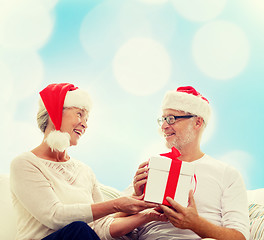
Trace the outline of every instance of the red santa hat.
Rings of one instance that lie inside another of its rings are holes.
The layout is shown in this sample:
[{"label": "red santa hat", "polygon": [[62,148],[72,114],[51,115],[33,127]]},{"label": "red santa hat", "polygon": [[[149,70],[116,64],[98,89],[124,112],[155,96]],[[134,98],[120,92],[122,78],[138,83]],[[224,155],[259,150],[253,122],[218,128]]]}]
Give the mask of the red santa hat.
[{"label": "red santa hat", "polygon": [[206,124],[207,124],[211,113],[211,109],[209,103],[210,102],[192,87],[190,86],[185,86],[183,87],[179,87],[177,90],[169,91],[165,94],[162,105],[162,109],[172,109],[186,112],[202,117],[205,123]]},{"label": "red santa hat", "polygon": [[60,131],[62,119],[62,113],[64,107],[75,107],[85,109],[89,112],[91,108],[91,101],[89,95],[85,91],[81,90],[77,87],[72,84],[66,83],[61,83],[57,84],[50,84],[39,93],[41,98],[40,107],[45,107],[55,127],[55,130],[49,133],[45,140],[51,149],[56,151],[63,152],[66,148],[70,146],[70,136],[68,133]]}]

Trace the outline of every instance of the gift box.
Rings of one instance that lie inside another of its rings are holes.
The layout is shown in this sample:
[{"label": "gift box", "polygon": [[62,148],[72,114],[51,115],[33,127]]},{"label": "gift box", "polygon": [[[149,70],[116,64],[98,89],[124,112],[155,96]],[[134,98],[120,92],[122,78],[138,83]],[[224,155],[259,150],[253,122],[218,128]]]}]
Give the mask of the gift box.
[{"label": "gift box", "polygon": [[172,152],[158,156],[151,157],[149,161],[149,170],[147,182],[145,187],[145,191],[144,200],[150,202],[162,204],[170,206],[166,199],[168,196],[175,200],[178,203],[185,207],[188,207],[188,202],[189,192],[193,187],[196,183],[196,179],[194,173],[194,166],[192,163],[180,161],[177,157],[181,155],[180,154],[177,149],[172,149]]}]

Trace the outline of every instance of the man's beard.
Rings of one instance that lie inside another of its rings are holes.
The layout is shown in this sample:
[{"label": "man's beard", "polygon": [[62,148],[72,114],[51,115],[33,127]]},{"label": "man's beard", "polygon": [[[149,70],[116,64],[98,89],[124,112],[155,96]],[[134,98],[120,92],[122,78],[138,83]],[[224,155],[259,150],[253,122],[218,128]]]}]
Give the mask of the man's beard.
[{"label": "man's beard", "polygon": [[176,132],[173,141],[167,142],[169,141],[166,141],[166,145],[170,150],[173,146],[180,151],[182,149],[188,144],[194,140],[195,135],[193,130],[192,129],[192,124],[190,123],[187,127],[185,131],[184,135],[180,136],[182,137],[177,136],[177,134]]}]

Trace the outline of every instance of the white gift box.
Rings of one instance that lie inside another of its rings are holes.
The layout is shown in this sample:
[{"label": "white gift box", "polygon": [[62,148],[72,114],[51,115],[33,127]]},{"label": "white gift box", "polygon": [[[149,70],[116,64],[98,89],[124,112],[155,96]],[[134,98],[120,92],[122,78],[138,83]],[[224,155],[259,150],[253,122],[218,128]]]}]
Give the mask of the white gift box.
[{"label": "white gift box", "polygon": [[149,170],[148,177],[145,189],[145,193],[144,200],[150,202],[168,205],[170,204],[165,200],[167,196],[169,196],[184,207],[188,207],[188,202],[189,192],[194,186],[193,180],[194,176],[194,165],[191,163],[185,162],[178,160],[172,160],[166,157],[159,156],[157,157],[151,157],[149,163]]}]

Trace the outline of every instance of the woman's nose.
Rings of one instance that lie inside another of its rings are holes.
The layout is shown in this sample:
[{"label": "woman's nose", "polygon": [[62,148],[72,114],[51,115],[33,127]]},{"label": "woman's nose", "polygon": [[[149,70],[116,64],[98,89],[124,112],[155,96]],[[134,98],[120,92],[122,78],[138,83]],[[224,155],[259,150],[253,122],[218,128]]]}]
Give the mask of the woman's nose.
[{"label": "woman's nose", "polygon": [[81,123],[82,127],[86,129],[87,127],[87,123],[84,119]]}]

